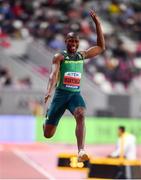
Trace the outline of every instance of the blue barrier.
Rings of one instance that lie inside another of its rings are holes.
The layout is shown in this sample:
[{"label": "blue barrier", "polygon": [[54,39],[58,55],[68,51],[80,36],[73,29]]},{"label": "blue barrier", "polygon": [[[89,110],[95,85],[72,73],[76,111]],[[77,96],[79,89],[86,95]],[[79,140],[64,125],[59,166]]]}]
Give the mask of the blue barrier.
[{"label": "blue barrier", "polygon": [[0,142],[4,142],[3,143],[7,142],[12,143],[10,142],[18,143],[22,143],[27,142],[25,143],[31,142],[35,142],[35,124],[36,118],[34,116],[12,115],[1,115],[0,118]]}]

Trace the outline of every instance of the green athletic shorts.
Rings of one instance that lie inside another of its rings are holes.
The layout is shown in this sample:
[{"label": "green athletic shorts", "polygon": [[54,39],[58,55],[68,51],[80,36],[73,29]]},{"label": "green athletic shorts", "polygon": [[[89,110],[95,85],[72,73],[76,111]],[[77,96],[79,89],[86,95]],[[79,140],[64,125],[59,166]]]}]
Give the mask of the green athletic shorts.
[{"label": "green athletic shorts", "polygon": [[58,89],[56,89],[54,96],[49,109],[46,114],[46,118],[45,122],[46,126],[48,124],[57,126],[58,123],[60,119],[64,113],[67,108],[73,115],[74,109],[78,107],[82,107],[86,108],[85,102],[84,101],[80,93],[81,92],[72,92],[64,90]]}]

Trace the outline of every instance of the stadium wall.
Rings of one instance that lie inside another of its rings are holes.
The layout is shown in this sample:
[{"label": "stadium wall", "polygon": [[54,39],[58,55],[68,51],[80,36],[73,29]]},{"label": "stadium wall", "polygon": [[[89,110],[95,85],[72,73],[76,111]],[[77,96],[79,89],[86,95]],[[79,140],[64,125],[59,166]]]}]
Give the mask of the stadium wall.
[{"label": "stadium wall", "polygon": [[[109,117],[109,116],[113,117],[126,118],[134,118],[141,119],[141,96],[140,94],[128,95],[109,95],[97,93],[94,88],[93,93],[90,89],[90,92],[88,87],[87,89],[86,87],[87,91],[82,91],[83,96],[86,102],[87,108],[87,112],[86,110],[87,116]],[[42,91],[30,89],[24,90],[5,89],[1,89],[0,92],[0,114],[5,115],[3,114],[16,115],[16,114],[23,115],[33,115],[32,111],[29,106],[32,102],[36,101],[40,102],[42,107],[44,106],[43,102],[43,98],[44,92]],[[70,115],[67,112],[66,115]],[[13,99],[14,96],[14,101]]]}]

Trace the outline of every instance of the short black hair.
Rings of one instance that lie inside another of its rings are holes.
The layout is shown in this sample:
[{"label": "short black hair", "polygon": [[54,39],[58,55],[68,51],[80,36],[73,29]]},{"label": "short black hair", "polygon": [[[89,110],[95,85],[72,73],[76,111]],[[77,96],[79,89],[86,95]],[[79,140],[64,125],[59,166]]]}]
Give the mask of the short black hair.
[{"label": "short black hair", "polygon": [[120,126],[117,128],[123,132],[125,132],[125,126]]},{"label": "short black hair", "polygon": [[66,39],[71,38],[75,38],[79,39],[79,35],[77,33],[73,32],[69,32],[66,37]]}]

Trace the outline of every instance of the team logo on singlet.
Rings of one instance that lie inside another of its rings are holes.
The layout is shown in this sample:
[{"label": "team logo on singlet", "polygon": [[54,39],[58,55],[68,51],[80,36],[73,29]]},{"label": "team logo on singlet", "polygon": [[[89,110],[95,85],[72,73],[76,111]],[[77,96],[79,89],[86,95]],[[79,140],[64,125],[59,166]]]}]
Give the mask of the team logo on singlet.
[{"label": "team logo on singlet", "polygon": [[80,87],[81,73],[79,72],[66,72],[64,75],[64,79],[63,83],[65,87],[70,88],[79,89]]}]

